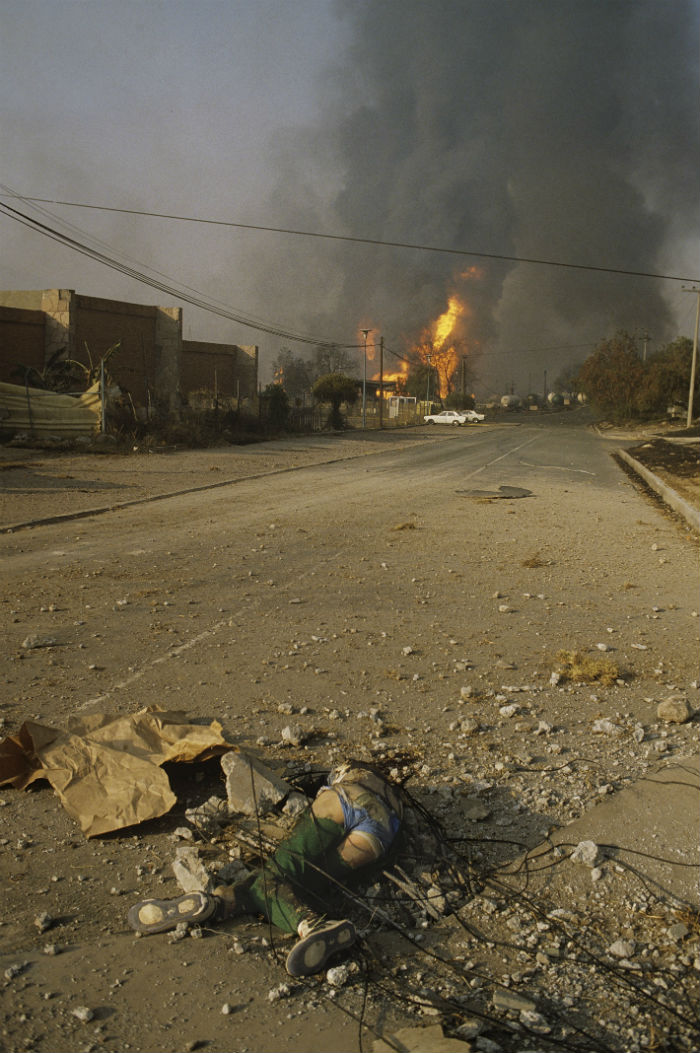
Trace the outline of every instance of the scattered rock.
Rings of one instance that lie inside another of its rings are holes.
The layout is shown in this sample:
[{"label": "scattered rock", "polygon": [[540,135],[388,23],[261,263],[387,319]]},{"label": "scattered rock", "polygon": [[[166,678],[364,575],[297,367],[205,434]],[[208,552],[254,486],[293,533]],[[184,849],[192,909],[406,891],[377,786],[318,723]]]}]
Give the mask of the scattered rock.
[{"label": "scattered rock", "polygon": [[618,939],[608,947],[608,954],[623,959],[629,959],[634,955],[636,946],[634,941],[622,939]]},{"label": "scattered rock", "polygon": [[93,1020],[95,1015],[94,1011],[88,1007],[84,1006],[79,1006],[71,1010],[71,1015],[83,1023],[87,1023]]},{"label": "scattered rock", "polygon": [[503,988],[499,988],[494,991],[492,1000],[493,1004],[496,1008],[512,1010],[519,1012],[533,1012],[537,1005],[529,998],[510,989]]},{"label": "scattered rock", "polygon": [[34,919],[34,924],[40,934],[46,932],[54,924],[54,920],[52,916],[46,912],[43,912]]},{"label": "scattered rock", "polygon": [[199,849],[195,846],[178,846],[175,858],[171,864],[174,875],[179,886],[183,893],[189,893],[193,891],[211,891],[212,885],[211,876],[199,857]]},{"label": "scattered rock", "polygon": [[289,725],[282,729],[281,736],[282,745],[301,746],[308,736],[304,728],[298,724],[293,725]]},{"label": "scattered rock", "polygon": [[[272,809],[287,797],[291,791],[291,786],[259,761],[248,754],[232,751],[222,756],[221,765],[226,777],[226,789],[229,807],[232,811],[250,815],[264,814]],[[292,742],[291,738],[287,739],[283,731],[283,740]],[[304,732],[299,729],[302,736]]]},{"label": "scattered rock", "polygon": [[426,1027],[403,1028],[387,1036],[388,1042],[381,1039],[374,1041],[372,1047],[373,1053],[389,1053],[398,1049],[403,1050],[407,1053],[424,1053],[428,1050],[433,1053],[468,1053],[472,1048],[471,1044],[457,1039],[445,1037],[441,1025],[436,1024]]},{"label": "scattered rock", "polygon": [[58,641],[55,637],[33,633],[25,638],[21,645],[23,649],[28,650],[32,649],[49,648],[56,646]]},{"label": "scattered rock", "polygon": [[350,971],[348,966],[344,964],[329,969],[326,973],[326,981],[331,987],[340,988],[346,985],[350,976]]},{"label": "scattered rock", "polygon": [[602,718],[594,721],[592,728],[593,733],[598,734],[604,734],[613,737],[618,737],[623,734],[623,729],[608,718]]},{"label": "scattered rock", "polygon": [[290,997],[291,993],[291,988],[289,984],[285,983],[282,983],[268,991],[268,1000],[272,1003]]},{"label": "scattered rock", "polygon": [[6,980],[11,980],[20,975],[21,975],[28,966],[29,962],[24,962],[22,963],[15,963],[11,965],[4,970],[4,976]]},{"label": "scattered rock", "polygon": [[693,710],[688,700],[685,696],[678,694],[674,694],[669,696],[657,706],[657,715],[658,719],[670,723],[677,723],[682,724],[687,722],[693,715]]},{"label": "scattered rock", "polygon": [[601,858],[599,846],[592,841],[587,840],[579,842],[570,855],[570,859],[573,861],[589,867],[594,868]]}]

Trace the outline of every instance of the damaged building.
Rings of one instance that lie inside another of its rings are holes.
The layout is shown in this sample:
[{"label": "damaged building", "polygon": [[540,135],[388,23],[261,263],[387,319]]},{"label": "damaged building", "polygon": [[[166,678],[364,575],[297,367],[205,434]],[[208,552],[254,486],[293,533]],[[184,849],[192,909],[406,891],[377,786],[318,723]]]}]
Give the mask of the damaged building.
[{"label": "damaged building", "polygon": [[77,361],[89,369],[98,366],[108,350],[118,344],[118,352],[109,358],[109,377],[129,398],[136,414],[144,419],[155,414],[177,416],[182,405],[193,399],[200,404],[253,405],[258,388],[258,347],[183,340],[183,308],[136,304],[84,295],[69,289],[48,289],[42,290],[0,291],[0,383],[39,387],[48,365],[62,359]]}]

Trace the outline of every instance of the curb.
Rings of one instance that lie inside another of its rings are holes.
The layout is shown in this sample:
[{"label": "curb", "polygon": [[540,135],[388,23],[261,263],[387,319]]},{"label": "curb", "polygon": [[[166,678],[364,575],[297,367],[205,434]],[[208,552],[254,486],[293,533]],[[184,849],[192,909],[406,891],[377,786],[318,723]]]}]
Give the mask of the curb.
[{"label": "curb", "polygon": [[700,511],[697,510],[660,478],[632,457],[624,449],[618,449],[616,454],[654,491],[658,494],[667,505],[684,518],[695,530],[700,532]]}]

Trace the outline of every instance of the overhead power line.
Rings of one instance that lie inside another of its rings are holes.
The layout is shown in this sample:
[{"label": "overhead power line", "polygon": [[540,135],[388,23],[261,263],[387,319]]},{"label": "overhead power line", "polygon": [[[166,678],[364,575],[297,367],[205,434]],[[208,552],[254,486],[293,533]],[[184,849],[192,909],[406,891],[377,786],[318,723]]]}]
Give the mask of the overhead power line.
[{"label": "overhead power line", "polygon": [[184,290],[150,275],[60,231],[0,201],[0,212],[23,225],[67,247],[133,279],[157,289],[174,298],[249,328],[294,341],[316,346],[339,347],[355,347],[360,345],[348,344],[297,333],[290,330],[241,315],[222,305],[207,299],[203,295]]},{"label": "overhead power line", "polygon": [[24,201],[79,208],[175,221],[320,239],[461,256],[504,262],[510,262],[611,274],[677,281],[699,281],[698,277],[671,275],[645,271],[583,264],[566,261],[483,252],[470,249],[461,249],[372,238],[245,223],[147,211],[61,200],[45,199],[20,195],[11,195],[20,197]]}]

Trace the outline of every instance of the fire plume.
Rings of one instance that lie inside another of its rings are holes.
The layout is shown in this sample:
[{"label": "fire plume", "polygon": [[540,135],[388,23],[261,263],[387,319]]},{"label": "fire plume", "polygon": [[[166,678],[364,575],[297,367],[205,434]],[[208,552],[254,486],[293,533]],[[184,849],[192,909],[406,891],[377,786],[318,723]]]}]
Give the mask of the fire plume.
[{"label": "fire plume", "polygon": [[433,331],[433,342],[436,350],[440,350],[452,333],[460,317],[464,315],[467,306],[454,294],[449,297],[447,310],[440,316],[434,324]]}]

